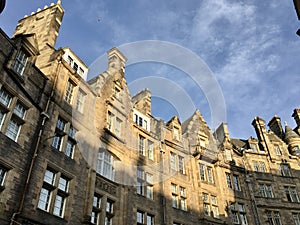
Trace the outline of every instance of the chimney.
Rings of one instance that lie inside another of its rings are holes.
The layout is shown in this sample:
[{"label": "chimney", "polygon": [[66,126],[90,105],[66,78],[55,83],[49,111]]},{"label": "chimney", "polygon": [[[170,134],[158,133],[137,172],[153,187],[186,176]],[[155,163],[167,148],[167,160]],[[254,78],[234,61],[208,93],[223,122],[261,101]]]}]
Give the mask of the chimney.
[{"label": "chimney", "polygon": [[258,139],[263,141],[263,134],[266,134],[266,130],[265,121],[259,117],[257,115],[257,118],[256,116],[252,122],[252,124],[255,129]]},{"label": "chimney", "polygon": [[294,111],[292,115],[293,118],[294,116],[294,119],[298,127],[300,127],[300,109],[294,109]]},{"label": "chimney", "polygon": [[283,129],[281,124],[281,120],[280,117],[279,117],[275,115],[270,121],[268,124],[269,127],[278,137],[283,138]]}]

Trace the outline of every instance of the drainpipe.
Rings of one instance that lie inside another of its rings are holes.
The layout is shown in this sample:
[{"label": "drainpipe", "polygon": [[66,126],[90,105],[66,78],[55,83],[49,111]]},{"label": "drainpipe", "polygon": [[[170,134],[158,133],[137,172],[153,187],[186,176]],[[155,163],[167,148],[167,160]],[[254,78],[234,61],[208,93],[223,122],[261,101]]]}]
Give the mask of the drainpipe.
[{"label": "drainpipe", "polygon": [[38,155],[38,150],[41,142],[41,138],[44,130],[46,120],[50,118],[51,117],[47,114],[51,100],[53,97],[56,89],[56,85],[61,66],[62,61],[61,63],[62,58],[60,54],[58,58],[58,65],[56,70],[52,88],[51,92],[46,104],[44,111],[40,113],[39,130],[37,140],[34,149],[34,151],[30,165],[27,175],[26,181],[23,190],[18,210],[19,211],[12,214],[10,225],[13,225],[15,221],[15,217],[20,214],[22,213],[23,208],[27,190],[29,185],[29,183],[33,170],[34,164],[35,166],[36,159]]}]

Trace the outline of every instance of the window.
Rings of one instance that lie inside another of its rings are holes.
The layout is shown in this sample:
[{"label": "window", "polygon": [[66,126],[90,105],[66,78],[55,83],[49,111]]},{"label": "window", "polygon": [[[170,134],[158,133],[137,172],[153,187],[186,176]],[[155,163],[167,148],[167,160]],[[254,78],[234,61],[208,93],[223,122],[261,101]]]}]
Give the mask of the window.
[{"label": "window", "polygon": [[253,161],[253,169],[256,173],[257,171],[258,173],[259,169],[257,161]]},{"label": "window", "polygon": [[282,225],[279,212],[277,211],[267,211],[267,216],[269,225]]},{"label": "window", "polygon": [[[66,202],[68,195],[68,189],[70,180],[66,177],[60,173],[55,171],[50,168],[47,168],[45,172],[42,189],[41,190],[38,204],[38,208],[53,214],[59,217],[63,218],[65,210]],[[52,206],[52,202],[53,200],[53,204]],[[57,187],[56,185],[57,182]]]},{"label": "window", "polygon": [[282,154],[280,149],[278,145],[274,145],[274,150],[276,154],[276,155],[280,156]]},{"label": "window", "polygon": [[266,172],[266,170],[265,163],[260,161],[259,162],[255,161],[253,161],[253,170],[256,172]]},{"label": "window", "polygon": [[175,171],[179,171],[181,174],[185,174],[185,166],[184,157],[183,157],[179,155],[177,157],[177,154],[173,152],[170,152],[170,166],[171,170]]},{"label": "window", "polygon": [[112,200],[108,199],[107,198],[106,206],[106,210],[105,208],[106,213],[105,220],[105,225],[110,225],[112,224],[113,210],[113,206],[114,202]]},{"label": "window", "polygon": [[108,110],[107,123],[107,129],[113,133],[120,138],[121,134],[122,121],[117,117],[109,111]]},{"label": "window", "polygon": [[213,172],[211,167],[207,167],[207,179],[209,183],[214,183]]},{"label": "window", "polygon": [[145,138],[143,136],[139,135],[138,142],[138,144],[139,154],[145,156]]},{"label": "window", "polygon": [[78,64],[74,62],[73,67],[73,68],[77,73],[78,68]]},{"label": "window", "polygon": [[58,150],[61,151],[61,149],[63,141],[63,136],[65,135],[64,130],[65,132],[66,121],[64,120],[60,117],[59,116],[56,124],[56,128],[54,136],[52,143],[52,147],[53,147]]},{"label": "window", "polygon": [[153,175],[149,173],[145,173],[143,170],[139,169],[137,171],[137,194],[145,196],[150,199],[153,199]]},{"label": "window", "polygon": [[134,109],[133,116],[133,120],[135,124],[144,129],[148,131],[150,131],[150,119],[146,116],[138,111]]},{"label": "window", "polygon": [[76,107],[76,111],[77,110],[82,113],[83,113],[84,105],[85,101],[85,97],[86,95],[80,88],[77,95]]},{"label": "window", "polygon": [[231,206],[231,211],[232,215],[233,223],[236,224],[246,225],[247,223],[246,212],[244,206],[244,204],[240,203],[232,203]]},{"label": "window", "polygon": [[17,102],[14,108],[12,117],[11,118],[8,124],[8,126],[6,132],[6,136],[15,141],[17,141],[21,127],[24,122],[26,111],[25,107],[19,102]]},{"label": "window", "polygon": [[154,160],[154,156],[153,143],[152,141],[148,141],[148,157],[150,160]]},{"label": "window", "polygon": [[179,206],[178,201],[177,186],[176,184],[171,184],[172,196],[172,207],[177,208],[178,208],[178,204]]},{"label": "window", "polygon": [[0,187],[5,185],[4,184],[4,183],[6,176],[8,170],[1,165],[0,166]]},{"label": "window", "polygon": [[[75,136],[77,131],[72,125],[60,117],[58,117],[56,125],[56,127],[52,143],[52,147],[59,151],[64,152],[66,156],[73,159],[75,150],[76,144]],[[63,137],[67,136],[67,138]]]},{"label": "window", "polygon": [[232,161],[232,158],[230,149],[225,149],[225,154],[227,162],[228,161]]},{"label": "window", "polygon": [[144,223],[144,217],[145,213],[141,211],[137,211],[137,224],[139,225],[143,225]]},{"label": "window", "polygon": [[227,173],[225,173],[227,185],[228,188],[233,189],[237,191],[241,191],[241,189],[238,175]]},{"label": "window", "polygon": [[260,172],[266,172],[265,163],[263,162],[259,162],[260,167],[259,165],[260,169]]},{"label": "window", "polygon": [[70,79],[67,84],[65,96],[65,98],[64,98],[67,103],[72,104],[73,97],[74,95],[75,85]]},{"label": "window", "polygon": [[113,181],[114,179],[115,172],[114,167],[114,163],[115,159],[114,158],[109,152],[105,151],[100,151],[98,154],[97,172],[99,174]]},{"label": "window", "polygon": [[284,186],[286,195],[288,201],[291,202],[299,202],[299,199],[298,194],[295,187],[286,186],[285,188]]},{"label": "window", "polygon": [[290,169],[288,164],[279,164],[278,166],[279,174],[282,176],[291,176]]},{"label": "window", "polygon": [[28,57],[27,56],[22,50],[20,50],[17,55],[16,59],[13,66],[13,70],[17,73],[22,76],[24,72],[26,65]]},{"label": "window", "polygon": [[6,107],[8,108],[10,105],[12,98],[12,97],[9,93],[2,89],[0,91],[0,103],[1,103]]},{"label": "window", "polygon": [[211,195],[209,199],[209,194],[205,193],[202,193],[203,205],[204,210],[204,214],[207,216],[211,216],[217,218],[219,218],[219,212],[217,202],[217,197],[212,195]]},{"label": "window", "polygon": [[81,77],[84,73],[84,70],[80,67],[78,73]]},{"label": "window", "polygon": [[93,197],[93,207],[91,217],[91,222],[92,224],[96,224],[98,223],[101,209],[101,201],[102,197],[99,195],[95,193]]},{"label": "window", "polygon": [[202,164],[199,164],[200,178],[201,181],[206,181],[205,168],[206,167]]},{"label": "window", "polygon": [[253,152],[258,152],[257,145],[253,143],[250,145]]},{"label": "window", "polygon": [[177,171],[176,158],[176,154],[172,152],[170,154],[170,164],[171,170],[173,170]]},{"label": "window", "polygon": [[180,140],[180,138],[179,129],[175,127],[174,126],[173,133],[173,138],[176,140]]},{"label": "window", "polygon": [[232,185],[231,177],[230,173],[225,173],[226,177],[227,185],[228,188],[232,189],[233,186]]},{"label": "window", "polygon": [[179,171],[181,174],[185,174],[185,170],[184,157],[180,156],[178,156],[178,163]]},{"label": "window", "polygon": [[267,184],[259,184],[259,188],[261,197],[268,198],[274,198],[273,190],[272,189],[271,185]]},{"label": "window", "polygon": [[293,213],[292,215],[295,225],[300,225],[299,213]]},{"label": "window", "polygon": [[213,171],[212,167],[210,167],[206,165],[200,163],[199,166],[200,179],[201,181],[205,181],[212,184],[214,183],[214,178]]},{"label": "window", "polygon": [[1,109],[0,107],[0,129],[1,129],[4,123],[4,121],[6,114],[9,110],[8,108],[9,108],[12,98],[12,96],[7,92],[3,89],[0,89],[0,102],[4,107],[6,109]]},{"label": "window", "polygon": [[233,175],[233,177],[234,189],[240,191],[241,190],[239,182],[239,177],[237,175]]},{"label": "window", "polygon": [[148,213],[147,218],[147,225],[154,225],[154,216],[153,215],[149,215]]},{"label": "window", "polygon": [[73,58],[70,56],[68,56],[67,61],[67,63],[71,66],[73,62]]},{"label": "window", "polygon": [[204,210],[204,214],[208,216],[211,216],[210,209],[209,199],[209,195],[206,193],[202,193],[203,205]]},{"label": "window", "polygon": [[186,194],[186,188],[179,186],[179,194],[178,191],[178,187],[177,185],[172,183],[171,185],[172,197],[172,207],[177,208],[182,210],[187,211]]}]

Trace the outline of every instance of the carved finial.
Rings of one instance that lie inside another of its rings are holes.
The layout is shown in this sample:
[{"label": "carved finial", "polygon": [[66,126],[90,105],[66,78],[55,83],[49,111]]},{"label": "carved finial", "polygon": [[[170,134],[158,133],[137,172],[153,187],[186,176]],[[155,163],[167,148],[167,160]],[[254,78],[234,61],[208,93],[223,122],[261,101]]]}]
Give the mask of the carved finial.
[{"label": "carved finial", "polygon": [[288,126],[287,122],[285,120],[284,122],[285,126]]},{"label": "carved finial", "polygon": [[57,3],[58,4],[60,5],[61,4],[61,0],[58,0]]}]

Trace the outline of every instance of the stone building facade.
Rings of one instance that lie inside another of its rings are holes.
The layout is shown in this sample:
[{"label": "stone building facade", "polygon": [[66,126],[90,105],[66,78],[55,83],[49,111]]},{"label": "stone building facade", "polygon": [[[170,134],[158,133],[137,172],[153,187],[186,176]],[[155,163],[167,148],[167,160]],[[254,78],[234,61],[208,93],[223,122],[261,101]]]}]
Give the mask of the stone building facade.
[{"label": "stone building facade", "polygon": [[55,49],[56,40],[62,21],[64,11],[59,1],[19,20],[14,36],[10,39],[1,29],[0,36],[0,173],[0,224],[7,225],[27,224],[36,225],[80,224],[131,225],[135,224],[188,225],[202,224],[209,225],[225,224],[258,225],[268,224],[273,225],[300,224],[299,173],[300,137],[300,109],[295,109],[293,113],[297,126],[294,130],[287,125],[283,128],[279,117],[274,116],[268,124],[268,131],[264,119],[257,117],[251,122],[258,136],[246,140],[231,138],[224,122],[213,134],[198,109],[190,118],[182,123],[176,115],[167,121],[154,118],[151,114],[151,92],[147,88],[134,96],[130,96],[125,77],[126,57],[116,47],[107,51],[108,65],[104,72],[86,82],[87,66],[69,47]]}]

